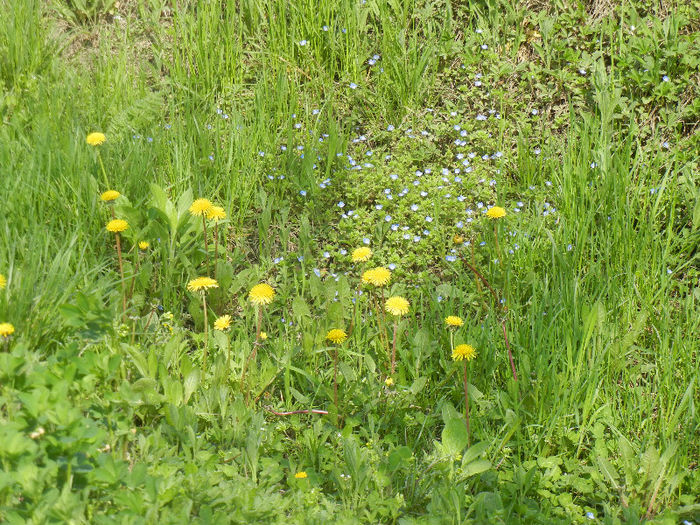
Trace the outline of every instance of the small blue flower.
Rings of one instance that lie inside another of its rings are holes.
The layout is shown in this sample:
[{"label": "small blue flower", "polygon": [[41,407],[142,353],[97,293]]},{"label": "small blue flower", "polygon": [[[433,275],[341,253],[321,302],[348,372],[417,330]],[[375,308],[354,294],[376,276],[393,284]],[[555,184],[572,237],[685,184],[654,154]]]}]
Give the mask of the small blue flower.
[{"label": "small blue flower", "polygon": [[461,221],[458,221],[455,226],[460,229],[462,229],[464,225],[465,224]]},{"label": "small blue flower", "polygon": [[481,246],[485,246],[486,244],[485,240],[484,242],[483,240],[479,245]]},{"label": "small blue flower", "polygon": [[350,89],[354,89],[353,90],[357,88],[358,87],[356,83],[352,82],[349,85]]},{"label": "small blue flower", "polygon": [[664,82],[667,82],[671,79],[666,75],[665,74],[662,78],[663,83]]},{"label": "small blue flower", "polygon": [[393,271],[394,269],[395,271],[396,265],[394,263],[390,263],[388,266],[389,269]]},{"label": "small blue flower", "polygon": [[303,262],[304,260],[304,256],[302,255],[303,256],[298,256],[297,258],[298,262]]},{"label": "small blue flower", "polygon": [[433,219],[431,216],[426,216],[425,219],[425,221],[430,223],[431,221],[432,223]]},{"label": "small blue flower", "polygon": [[324,251],[323,253],[323,257],[326,258],[330,258],[330,253],[328,251]]},{"label": "small blue flower", "polygon": [[380,210],[384,207],[383,206],[382,204],[376,204],[375,207],[375,209]]},{"label": "small blue flower", "polygon": [[590,511],[586,513],[586,517],[590,520],[594,520],[595,519],[595,515],[591,512]]},{"label": "small blue flower", "polygon": [[387,126],[387,131],[393,131],[395,128],[395,126],[390,124],[390,125]]},{"label": "small blue flower", "polygon": [[344,256],[345,255],[347,255],[347,250],[345,249],[341,249],[340,248],[339,253]]},{"label": "small blue flower", "polygon": [[414,204],[410,206],[411,210],[415,212],[416,211],[420,208],[419,207],[417,204]]},{"label": "small blue flower", "polygon": [[390,177],[392,180],[396,180],[398,179],[398,175],[396,174],[391,174]]},{"label": "small blue flower", "polygon": [[446,255],[445,258],[446,261],[449,262],[455,262],[456,260],[456,256],[452,255]]},{"label": "small blue flower", "polygon": [[337,203],[337,206],[341,208],[343,208],[345,205],[346,204],[342,201],[341,201]]},{"label": "small blue flower", "polygon": [[390,215],[386,215],[384,219],[387,222],[391,222],[392,218]]},{"label": "small blue flower", "polygon": [[393,231],[397,231],[399,228],[399,224],[394,223],[394,224],[391,225],[391,230]]},{"label": "small blue flower", "polygon": [[316,276],[320,278],[321,277],[321,273],[319,269],[315,268],[314,267],[313,272]]},{"label": "small blue flower", "polygon": [[363,242],[365,245],[369,245],[370,243],[370,239],[366,237],[364,239],[363,237]]},{"label": "small blue flower", "polygon": [[301,46],[305,46],[308,43],[307,40],[302,40],[297,43]]},{"label": "small blue flower", "polygon": [[440,302],[442,302],[443,298],[442,296],[438,295],[437,297],[437,301]]},{"label": "small blue flower", "polygon": [[306,190],[300,190],[299,194],[302,196],[306,196],[307,194]]},{"label": "small blue flower", "polygon": [[322,27],[322,31],[327,32],[329,29],[330,28],[326,25],[323,25]]}]

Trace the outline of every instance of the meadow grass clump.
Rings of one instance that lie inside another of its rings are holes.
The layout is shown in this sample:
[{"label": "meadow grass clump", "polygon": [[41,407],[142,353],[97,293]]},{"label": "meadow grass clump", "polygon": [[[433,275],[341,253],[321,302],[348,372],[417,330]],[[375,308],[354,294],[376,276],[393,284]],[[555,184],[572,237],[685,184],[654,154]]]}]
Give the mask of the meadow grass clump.
[{"label": "meadow grass clump", "polygon": [[336,522],[351,519],[373,523],[681,523],[697,521],[697,423],[698,354],[697,253],[697,31],[698,7],[690,2],[577,5],[495,1],[486,9],[474,2],[157,2],[82,2],[0,1],[0,421],[0,518],[10,522],[157,522]]}]

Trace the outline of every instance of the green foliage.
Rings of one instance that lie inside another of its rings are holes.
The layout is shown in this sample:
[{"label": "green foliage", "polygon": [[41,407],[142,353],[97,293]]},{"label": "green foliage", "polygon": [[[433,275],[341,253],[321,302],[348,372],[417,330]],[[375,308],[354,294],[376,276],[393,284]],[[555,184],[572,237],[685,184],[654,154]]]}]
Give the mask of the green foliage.
[{"label": "green foliage", "polygon": [[[534,5],[497,0],[462,2],[361,2],[59,1],[52,3],[0,1],[0,272],[8,281],[0,293],[0,322],[13,323],[15,334],[0,337],[0,522],[26,522],[559,523],[673,523],[698,520],[697,413],[699,189],[697,148],[698,82],[697,6],[682,2],[670,9],[652,2]],[[412,305],[397,325],[396,372],[390,376],[393,322],[381,308],[388,295],[403,295]],[[463,375],[449,352],[458,343],[473,344],[479,355],[467,365],[470,426],[467,432]],[[258,282],[270,283],[277,294],[261,313],[263,337],[256,341],[258,314],[247,293]],[[195,198],[208,197],[228,214],[217,226],[188,212]],[[392,268],[392,280],[382,291],[359,284],[363,271],[380,264]],[[203,295],[186,290],[191,278],[215,274],[219,287]],[[120,271],[115,236],[104,228],[113,215],[130,223],[119,237],[124,280]],[[352,263],[351,250],[368,242],[375,254],[367,263]],[[324,339],[330,328],[345,328],[350,338],[335,348]],[[107,141],[97,149],[84,143],[89,131],[105,131]],[[443,323],[447,315],[461,315],[466,325],[450,333]],[[495,223],[483,214],[492,204],[504,207],[507,215]],[[123,195],[109,205],[98,197],[109,188]],[[230,328],[215,331],[214,320],[230,314]],[[519,380],[512,378],[508,350],[513,354]]]}]

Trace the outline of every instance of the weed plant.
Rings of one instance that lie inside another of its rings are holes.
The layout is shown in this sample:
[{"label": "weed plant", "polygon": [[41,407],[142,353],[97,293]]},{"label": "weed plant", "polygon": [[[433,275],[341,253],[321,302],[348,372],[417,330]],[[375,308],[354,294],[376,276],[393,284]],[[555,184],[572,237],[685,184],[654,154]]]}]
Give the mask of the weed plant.
[{"label": "weed plant", "polygon": [[689,2],[545,3],[492,1],[212,1],[0,0],[0,521],[11,523],[609,523],[700,523],[698,460],[698,303],[700,55],[698,8]]}]

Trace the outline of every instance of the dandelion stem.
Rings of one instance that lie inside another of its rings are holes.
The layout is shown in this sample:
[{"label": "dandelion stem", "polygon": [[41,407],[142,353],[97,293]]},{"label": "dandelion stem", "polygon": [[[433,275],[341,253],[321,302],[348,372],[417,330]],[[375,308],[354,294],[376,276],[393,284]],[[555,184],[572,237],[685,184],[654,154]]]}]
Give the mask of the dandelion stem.
[{"label": "dandelion stem", "polygon": [[501,255],[500,248],[498,240],[498,228],[497,223],[494,223],[494,234],[496,249],[499,260],[501,259]]},{"label": "dandelion stem", "polygon": [[393,340],[392,344],[391,365],[391,376],[393,376],[395,372],[396,349],[396,345],[398,328],[398,319],[394,319],[394,323]]},{"label": "dandelion stem", "polygon": [[206,370],[207,363],[208,349],[208,317],[206,301],[206,294],[204,291],[202,294],[203,302],[204,318],[205,340],[205,345],[203,359],[203,364],[202,373],[204,374]]},{"label": "dandelion stem", "polygon": [[218,232],[218,219],[215,223],[214,230],[215,243],[214,264],[214,278],[216,281],[217,277],[217,271],[218,249],[218,245],[219,241]]},{"label": "dandelion stem", "polygon": [[467,445],[469,446],[470,442],[470,419],[469,406],[468,387],[467,366],[467,362],[465,359],[464,364],[464,383],[465,405],[465,414],[467,429],[468,441]]},{"label": "dandelion stem", "polygon": [[338,389],[337,381],[338,359],[338,350],[337,345],[334,349],[334,403],[337,410],[338,404]]},{"label": "dandelion stem", "polygon": [[[262,320],[262,306],[258,306],[257,318],[256,323],[256,338],[253,344],[253,348],[251,352],[245,362],[243,368],[241,378],[241,389],[245,388],[245,384],[246,372],[250,361],[255,359],[257,352],[258,347],[261,343],[260,344],[260,339]],[[249,398],[249,392],[247,391],[245,392],[246,404]]]},{"label": "dandelion stem", "polygon": [[502,319],[501,324],[505,342],[507,350],[512,371],[513,377],[517,383],[518,379],[510,346],[509,341],[506,330],[505,319]]},{"label": "dandelion stem", "polygon": [[121,249],[120,236],[118,232],[115,233],[118,258],[121,279],[122,297],[123,309],[122,318],[123,322],[125,318],[126,306],[126,294],[124,277],[122,257]]},{"label": "dandelion stem", "polygon": [[207,272],[209,272],[210,268],[209,258],[208,245],[207,232],[206,223],[206,219],[205,214],[202,214],[203,231],[204,237],[204,241],[206,257]]}]

